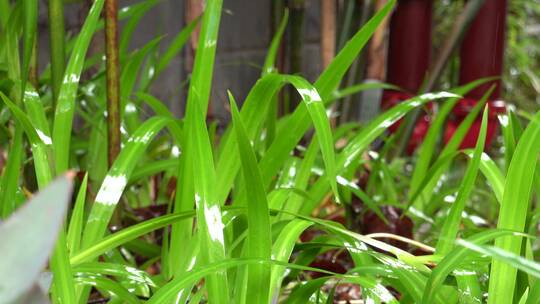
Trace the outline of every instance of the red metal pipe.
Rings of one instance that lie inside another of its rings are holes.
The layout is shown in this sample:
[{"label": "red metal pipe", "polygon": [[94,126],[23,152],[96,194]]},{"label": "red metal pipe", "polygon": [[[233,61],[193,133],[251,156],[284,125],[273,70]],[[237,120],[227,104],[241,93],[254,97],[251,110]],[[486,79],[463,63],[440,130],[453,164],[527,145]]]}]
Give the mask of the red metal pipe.
[{"label": "red metal pipe", "polygon": [[[481,9],[464,37],[460,52],[460,84],[465,84],[483,77],[502,76],[507,6],[507,0],[486,0]],[[445,136],[446,142],[450,139],[454,131],[476,103],[487,91],[493,84],[497,85],[488,100],[490,116],[489,115],[486,143],[486,147],[490,145],[497,131],[498,125],[496,114],[504,111],[504,103],[498,100],[501,94],[501,80],[498,79],[478,87],[467,94],[465,99],[459,102],[454,110],[455,117],[449,121]],[[471,127],[468,133],[461,144],[461,148],[471,148],[475,146],[482,119],[478,118]]]},{"label": "red metal pipe", "polygon": [[[502,75],[507,5],[507,0],[486,0],[465,36],[462,43],[460,54],[460,84],[465,84],[484,77],[494,76],[498,76]],[[501,87],[501,79],[480,86],[466,95],[471,98],[480,99],[493,83],[497,85],[489,100],[495,100],[500,97]]]},{"label": "red metal pipe", "polygon": [[[383,109],[387,109],[417,93],[423,82],[430,63],[432,16],[432,0],[400,0],[392,17],[390,25],[390,31],[388,55],[387,82],[399,86],[408,92],[406,93],[391,91],[385,91],[383,95],[382,105]],[[422,141],[429,127],[430,121],[428,114],[423,114],[419,118],[407,147],[407,153],[412,154],[415,149]],[[399,122],[389,128],[390,132],[395,132],[400,124]]]},{"label": "red metal pipe", "polygon": [[432,17],[432,0],[400,0],[392,17],[390,29],[388,60],[387,82],[401,87],[411,93],[417,93],[424,79],[430,60]]}]

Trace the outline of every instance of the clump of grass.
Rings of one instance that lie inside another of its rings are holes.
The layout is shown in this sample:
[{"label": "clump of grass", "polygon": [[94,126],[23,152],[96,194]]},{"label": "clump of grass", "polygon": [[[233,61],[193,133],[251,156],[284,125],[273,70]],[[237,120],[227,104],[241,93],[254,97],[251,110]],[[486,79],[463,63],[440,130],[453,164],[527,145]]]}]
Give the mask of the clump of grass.
[{"label": "clump of grass", "polygon": [[[391,11],[396,1],[389,1],[343,47],[314,84],[299,76],[279,74],[274,66],[279,43],[288,19],[286,12],[266,57],[263,73],[240,107],[230,91],[231,124],[219,135],[206,122],[222,5],[222,0],[208,0],[204,15],[181,30],[170,45],[161,48],[159,37],[129,54],[126,46],[138,21],[157,1],[141,2],[119,12],[118,18],[130,18],[116,46],[114,11],[108,11],[104,24],[100,19],[103,6],[117,1],[95,0],[80,33],[66,42],[68,61],[64,72],[62,20],[51,22],[52,43],[51,62],[36,86],[28,80],[36,32],[37,1],[29,0],[23,4],[0,1],[1,15],[0,65],[7,71],[0,80],[0,97],[2,101],[2,145],[9,153],[0,181],[0,209],[5,220],[0,226],[3,257],[0,262],[0,303],[46,296],[54,303],[83,303],[98,301],[137,303],[332,303],[337,284],[359,285],[365,303],[463,303],[534,303],[538,300],[540,265],[535,262],[537,206],[531,203],[539,185],[536,170],[540,144],[537,113],[523,130],[513,111],[501,116],[504,151],[494,160],[484,152],[487,124],[486,97],[478,103],[444,147],[438,144],[446,119],[461,95],[491,79],[483,79],[446,92],[434,92],[416,96],[383,113],[365,125],[351,123],[332,128],[326,111],[342,98],[362,90],[390,87],[386,85],[359,85],[339,90],[342,79],[377,27]],[[150,91],[152,83],[185,44],[199,22],[201,30],[183,118],[177,118]],[[363,234],[330,219],[334,209],[353,210],[353,200],[362,200],[364,211],[373,213],[387,223],[383,209],[390,205],[415,222],[415,240],[394,234]],[[413,158],[389,158],[396,141],[384,132],[392,124],[432,100],[441,104],[420,150]],[[335,250],[344,252],[352,265],[340,273],[313,266],[315,257]],[[300,104],[285,117],[277,117],[276,95],[287,85],[300,95]],[[95,31],[107,27],[107,65],[100,54],[86,59],[87,49]],[[479,139],[474,150],[459,151],[459,145],[472,123],[479,118],[483,119]],[[37,278],[41,271],[51,271],[53,278],[44,295]],[[80,74],[92,64],[100,67],[95,77],[80,82]],[[50,0],[50,15],[62,17],[62,2]],[[79,171],[72,207],[68,209],[73,171]],[[123,144],[119,153],[107,149],[105,133],[111,145]],[[73,129],[74,115],[80,115],[84,128]],[[126,134],[107,133],[107,128],[117,130],[120,121]],[[121,218],[110,227],[114,211],[122,209]],[[106,120],[116,108],[121,121]],[[381,241],[381,237],[397,240],[406,246]],[[312,229],[318,230],[316,238],[305,239]],[[38,193],[27,203],[23,203],[34,189]],[[374,149],[377,140],[382,138],[383,148]],[[51,214],[50,221],[43,221],[43,214]],[[34,178],[38,189],[30,187]],[[369,177],[361,184],[360,175]]]}]

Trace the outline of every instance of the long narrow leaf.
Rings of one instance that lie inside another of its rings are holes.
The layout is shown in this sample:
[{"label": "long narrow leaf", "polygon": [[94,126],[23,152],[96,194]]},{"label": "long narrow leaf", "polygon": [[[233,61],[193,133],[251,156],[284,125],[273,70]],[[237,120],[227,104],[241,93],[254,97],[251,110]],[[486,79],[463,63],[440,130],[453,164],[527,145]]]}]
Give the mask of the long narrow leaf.
[{"label": "long narrow leaf", "polygon": [[445,220],[441,231],[439,235],[439,239],[437,245],[437,249],[436,253],[443,255],[447,254],[453,246],[454,240],[457,236],[463,211],[464,211],[466,202],[472,191],[477,176],[481,158],[485,144],[487,128],[488,107],[485,107],[482,119],[482,123],[473,156],[467,168],[457,196],[451,207],[448,215]]},{"label": "long narrow leaf", "polygon": [[65,72],[63,82],[61,86],[55,111],[55,116],[53,130],[53,141],[55,157],[56,171],[57,175],[67,170],[69,166],[69,160],[71,136],[72,126],[75,109],[75,100],[80,77],[82,70],[85,56],[87,51],[103,6],[105,0],[96,0],[92,6],[87,17],[77,40]]},{"label": "long narrow leaf", "polygon": [[[503,197],[503,201],[500,208],[497,228],[502,229],[508,229],[518,231],[524,231],[526,218],[530,203],[532,186],[538,155],[540,152],[540,113],[537,113],[529,125],[525,130],[518,143],[508,170]],[[488,303],[493,304],[504,303],[506,299],[513,299],[517,272],[516,268],[497,259],[495,259],[492,264],[489,285],[489,294]],[[514,255],[518,255],[521,251],[521,238],[517,237],[506,237],[496,240],[495,246]]]}]

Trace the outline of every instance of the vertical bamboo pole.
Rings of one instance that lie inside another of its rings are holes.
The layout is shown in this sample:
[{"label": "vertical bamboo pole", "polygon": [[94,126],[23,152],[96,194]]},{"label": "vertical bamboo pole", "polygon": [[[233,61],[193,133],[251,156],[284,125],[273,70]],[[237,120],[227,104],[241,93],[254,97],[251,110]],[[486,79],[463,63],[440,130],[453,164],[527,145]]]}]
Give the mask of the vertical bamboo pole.
[{"label": "vertical bamboo pole", "polygon": [[[501,94],[501,77],[503,69],[507,4],[508,0],[493,0],[484,2],[464,36],[461,46],[460,57],[459,84],[465,84],[484,77],[500,77],[495,80],[479,86],[470,91],[465,97],[480,100],[484,94],[489,91],[491,86],[496,85],[488,100],[490,114],[487,127],[486,147],[489,147],[497,132],[499,122],[495,114],[505,111],[504,104],[498,101]],[[460,148],[469,148],[474,146],[478,138],[482,117],[478,117],[461,143]],[[457,125],[464,119],[466,115],[456,115],[454,124]],[[469,104],[459,102],[456,107],[467,111]]]},{"label": "vertical bamboo pole", "polygon": [[[325,69],[330,63],[335,55],[336,41],[336,4],[335,0],[321,0],[321,23],[320,27],[321,31],[321,37],[320,41],[321,53],[322,68]],[[331,121],[331,125],[334,127],[336,124],[336,119],[332,117]],[[332,112],[335,111],[335,104],[332,108]]]},{"label": "vertical bamboo pole", "polygon": [[[375,31],[370,42],[368,50],[368,55],[369,61],[367,67],[366,78],[378,81],[383,81],[385,76],[386,66],[386,58],[387,38],[386,40],[388,26],[390,18],[387,16],[381,24]],[[387,4],[388,0],[377,0],[375,3],[375,12],[379,11],[383,6]]]},{"label": "vertical bamboo pole", "polygon": [[107,92],[107,109],[108,131],[108,158],[109,166],[111,166],[120,151],[120,109],[119,78],[118,25],[117,17],[118,13],[118,5],[117,0],[105,0],[105,34],[106,56],[106,70]]},{"label": "vertical bamboo pole", "polygon": [[53,104],[55,104],[59,93],[60,87],[62,83],[65,66],[65,39],[64,16],[63,0],[50,0],[49,3],[48,13],[49,19],[50,41],[51,65],[51,83],[53,99]]},{"label": "vertical bamboo pole", "polygon": [[321,52],[323,69],[327,67],[332,60],[335,55],[336,37],[336,5],[335,0],[321,0]]},{"label": "vertical bamboo pole", "polygon": [[[461,45],[460,56],[461,63],[460,70],[459,84],[465,84],[481,78],[495,76],[500,77],[503,70],[506,19],[507,9],[507,0],[496,0],[494,1],[485,1],[478,13],[475,17],[469,29],[465,34]],[[490,97],[491,101],[500,98],[501,86],[501,79],[499,78],[491,82],[486,83],[477,87],[467,94],[467,96],[476,99],[480,99],[489,89],[494,84],[497,86]]]}]

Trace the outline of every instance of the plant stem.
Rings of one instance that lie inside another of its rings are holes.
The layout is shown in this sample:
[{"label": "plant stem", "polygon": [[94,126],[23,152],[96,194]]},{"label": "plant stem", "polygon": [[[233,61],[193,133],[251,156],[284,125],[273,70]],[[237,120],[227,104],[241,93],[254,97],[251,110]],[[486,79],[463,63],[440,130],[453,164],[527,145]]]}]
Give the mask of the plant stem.
[{"label": "plant stem", "polygon": [[[325,70],[335,56],[336,40],[336,4],[334,0],[321,0],[321,22],[320,26],[321,34],[320,44],[321,50],[321,56],[322,68]],[[331,124],[334,128],[336,125],[336,119],[331,117]],[[334,104],[332,107],[332,112],[334,112],[336,108]]]},{"label": "plant stem", "polygon": [[55,106],[63,79],[65,66],[65,39],[64,16],[63,0],[49,0],[49,7],[48,11],[49,17],[50,42],[51,64],[51,83],[53,99],[53,109]]},{"label": "plant stem", "polygon": [[39,82],[38,75],[38,46],[37,37],[35,37],[32,49],[32,54],[30,59],[29,74],[28,80],[32,85],[36,89],[38,89]]},{"label": "plant stem", "polygon": [[9,13],[10,15],[11,9],[10,2],[7,0],[0,0],[0,25],[2,30],[4,30],[6,27],[7,22],[9,18]]},{"label": "plant stem", "polygon": [[107,92],[107,108],[108,130],[108,161],[110,167],[119,153],[120,149],[120,108],[119,81],[119,67],[118,32],[118,5],[117,0],[105,0],[105,33],[106,55],[106,70]]},{"label": "plant stem", "polygon": [[322,66],[324,70],[327,67],[335,55],[336,37],[336,24],[335,5],[336,5],[334,0],[321,0],[321,44]]}]

